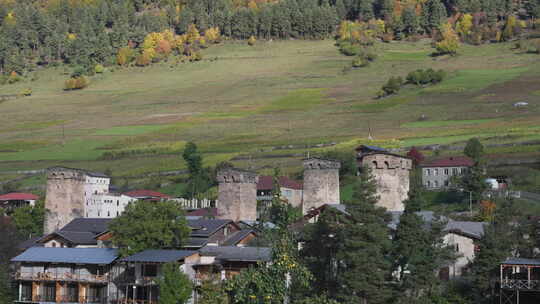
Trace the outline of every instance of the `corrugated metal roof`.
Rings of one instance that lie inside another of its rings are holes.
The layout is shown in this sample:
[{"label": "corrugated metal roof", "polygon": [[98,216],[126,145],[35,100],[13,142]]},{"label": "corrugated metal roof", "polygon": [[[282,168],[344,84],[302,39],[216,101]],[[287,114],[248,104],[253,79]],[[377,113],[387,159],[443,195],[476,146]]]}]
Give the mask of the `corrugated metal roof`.
[{"label": "corrugated metal roof", "polygon": [[13,262],[44,262],[53,263],[76,264],[109,264],[116,260],[118,256],[117,249],[105,248],[62,248],[40,247],[31,247],[21,254],[11,260]]},{"label": "corrugated metal roof", "polygon": [[99,234],[103,232],[108,230],[108,226],[112,219],[108,218],[76,218],[63,227],[60,231],[81,232],[90,232],[95,234]]},{"label": "corrugated metal roof", "polygon": [[187,222],[189,227],[193,229],[191,233],[191,237],[206,237],[210,236],[216,232],[221,228],[226,225],[234,221],[231,220],[221,219],[202,219],[192,220],[188,219]]},{"label": "corrugated metal roof", "polygon": [[233,233],[224,241],[222,245],[225,246],[234,246],[236,245],[245,238],[255,232],[251,229],[242,229],[244,230],[237,231]]},{"label": "corrugated metal roof", "polygon": [[182,260],[190,256],[198,253],[197,251],[187,250],[147,250],[140,252],[122,259],[120,260],[123,262],[138,262],[159,263],[163,263],[174,262]]},{"label": "corrugated metal roof", "polygon": [[9,193],[2,195],[0,195],[0,201],[20,200],[37,200],[40,198],[39,197],[35,195],[30,193],[26,193],[12,192],[13,193]]},{"label": "corrugated metal roof", "polygon": [[76,245],[96,245],[97,241],[95,238],[95,234],[91,232],[86,232],[66,231],[57,231],[40,239],[39,242],[47,241],[51,239],[55,235],[57,235],[69,242],[70,242]]},{"label": "corrugated metal roof", "polygon": [[205,246],[208,242],[209,241],[208,238],[203,237],[199,238],[196,238],[190,237],[186,243],[183,247],[188,248],[200,248]]},{"label": "corrugated metal roof", "polygon": [[248,262],[269,261],[271,258],[271,249],[266,247],[247,247],[225,246],[206,246],[199,251],[203,255],[211,255],[216,257],[216,259],[224,261],[241,261]]},{"label": "corrugated metal roof", "polygon": [[529,265],[540,266],[540,260],[538,259],[531,259],[523,258],[511,257],[513,258],[509,258],[500,264],[513,265]]}]

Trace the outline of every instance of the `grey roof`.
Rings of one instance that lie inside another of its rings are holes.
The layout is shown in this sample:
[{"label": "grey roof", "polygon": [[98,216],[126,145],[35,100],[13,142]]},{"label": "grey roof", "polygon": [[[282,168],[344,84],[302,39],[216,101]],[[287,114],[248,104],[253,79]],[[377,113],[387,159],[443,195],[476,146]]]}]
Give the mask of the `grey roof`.
[{"label": "grey roof", "polygon": [[[258,229],[259,225],[259,221],[249,220],[241,220],[240,223],[255,229]],[[276,225],[274,223],[268,222],[264,222],[263,224],[264,228],[271,229],[277,228],[276,227]]]},{"label": "grey roof", "polygon": [[35,236],[37,237],[33,237],[25,241],[24,241],[17,245],[17,249],[24,250],[25,250],[31,247],[43,247],[43,244],[37,243],[43,236]]},{"label": "grey roof", "polygon": [[236,245],[245,238],[252,233],[254,233],[254,230],[250,229],[242,229],[244,230],[237,231],[233,233],[224,241],[222,245],[225,246],[232,246]]},{"label": "grey roof", "polygon": [[531,265],[540,266],[540,260],[538,259],[531,259],[515,257],[512,257],[507,259],[503,262],[500,264],[513,265]]},{"label": "grey roof", "polygon": [[185,258],[197,253],[197,251],[187,250],[147,250],[140,252],[122,259],[120,260],[123,262],[137,262],[160,263],[174,262],[178,261],[186,259]]},{"label": "grey roof", "polygon": [[193,229],[191,233],[191,237],[209,237],[220,229],[224,226],[234,221],[231,220],[221,219],[195,219],[197,220],[188,219],[187,222],[189,227]]},{"label": "grey roof", "polygon": [[[484,227],[488,224],[484,222],[456,221],[447,218],[443,216],[437,217],[433,211],[420,211],[415,213],[422,217],[423,221],[428,224],[438,219],[442,220],[447,222],[445,229],[445,231],[451,232],[455,232],[469,237],[478,239],[482,237],[484,233]],[[394,211],[389,213],[392,215],[392,219],[388,226],[391,230],[396,230],[403,212],[398,211]]]},{"label": "grey roof", "polygon": [[117,249],[105,248],[62,248],[40,247],[31,247],[21,254],[11,260],[13,262],[41,262],[52,263],[75,264],[109,264],[118,258]]},{"label": "grey roof", "polygon": [[95,245],[97,244],[97,240],[95,238],[95,234],[91,232],[64,231],[57,231],[43,237],[38,241],[41,242],[42,240],[46,240],[49,236],[56,235],[57,235],[66,240],[76,245]]},{"label": "grey roof", "polygon": [[361,145],[361,147],[364,147],[370,150],[375,151],[389,151],[386,149],[381,147],[368,145]]},{"label": "grey roof", "polygon": [[100,218],[76,218],[59,230],[65,232],[65,231],[76,232],[90,232],[96,235],[108,230],[108,225],[112,219]]},{"label": "grey roof", "polygon": [[47,169],[50,170],[59,169],[63,169],[81,172],[87,175],[93,177],[97,177],[108,178],[110,177],[104,174],[105,173],[89,171],[84,169],[76,168],[72,168],[60,166],[54,166],[56,167],[51,167]]},{"label": "grey roof", "polygon": [[247,247],[225,246],[204,246],[200,251],[201,255],[208,255],[215,256],[217,260],[226,261],[241,261],[248,262],[269,261],[271,258],[271,249],[266,247]]},{"label": "grey roof", "polygon": [[200,248],[205,246],[208,242],[209,241],[208,238],[200,237],[201,238],[194,237],[196,238],[190,237],[187,241],[185,245],[182,247],[187,248]]}]

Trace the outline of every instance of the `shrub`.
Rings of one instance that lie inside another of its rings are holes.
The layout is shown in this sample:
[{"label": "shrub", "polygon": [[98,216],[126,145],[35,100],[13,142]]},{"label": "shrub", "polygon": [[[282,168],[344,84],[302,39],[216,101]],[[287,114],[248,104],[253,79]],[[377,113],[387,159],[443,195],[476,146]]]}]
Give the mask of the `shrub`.
[{"label": "shrub", "polygon": [[25,88],[27,89],[23,89],[20,94],[20,95],[27,96],[31,96],[32,94],[32,89],[30,88]]},{"label": "shrub", "polygon": [[203,56],[202,56],[201,52],[198,51],[194,53],[193,54],[190,59],[190,61],[198,61],[202,60]]},{"label": "shrub", "polygon": [[256,42],[256,38],[253,36],[252,36],[248,39],[247,43],[248,41],[248,45],[252,46],[255,45]]},{"label": "shrub", "polygon": [[441,82],[445,76],[445,72],[442,70],[434,71],[432,68],[424,70],[420,69],[409,73],[406,77],[407,83],[418,85],[435,84]]},{"label": "shrub", "polygon": [[97,74],[101,74],[103,73],[105,69],[103,65],[99,64],[97,64],[94,68],[94,72]]},{"label": "shrub", "polygon": [[88,83],[87,79],[83,76],[78,76],[80,77],[71,78],[65,81],[64,90],[68,91],[71,90],[79,90],[84,88],[87,87]]},{"label": "shrub", "polygon": [[12,71],[7,79],[7,83],[9,84],[12,84],[18,82],[22,80],[22,78],[17,72],[13,71],[13,73]]},{"label": "shrub", "polygon": [[137,57],[135,61],[135,64],[140,67],[143,67],[148,65],[153,61],[147,52],[144,52],[138,56]]},{"label": "shrub", "polygon": [[436,55],[441,55],[448,54],[453,55],[457,54],[457,51],[459,47],[459,40],[457,35],[453,29],[451,23],[446,23],[441,26],[441,31],[440,29],[442,40],[435,43]]},{"label": "shrub", "polygon": [[134,54],[133,50],[128,46],[126,47],[120,48],[117,54],[116,60],[117,64],[123,66],[128,64],[133,61]]},{"label": "shrub", "polygon": [[403,80],[402,78],[398,76],[399,77],[390,77],[386,84],[383,85],[380,92],[378,93],[378,97],[384,97],[389,95],[396,94],[400,89],[403,84]]},{"label": "shrub", "polygon": [[352,67],[357,68],[361,67],[365,67],[369,65],[369,62],[365,57],[361,56],[357,56],[352,62]]},{"label": "shrub", "polygon": [[338,42],[339,49],[341,53],[347,56],[355,56],[360,54],[361,53],[361,49],[359,45],[353,44],[351,42],[343,40],[343,41]]},{"label": "shrub", "polygon": [[82,76],[86,73],[86,70],[81,66],[76,66],[72,73],[71,73],[70,77],[72,78],[76,78]]}]

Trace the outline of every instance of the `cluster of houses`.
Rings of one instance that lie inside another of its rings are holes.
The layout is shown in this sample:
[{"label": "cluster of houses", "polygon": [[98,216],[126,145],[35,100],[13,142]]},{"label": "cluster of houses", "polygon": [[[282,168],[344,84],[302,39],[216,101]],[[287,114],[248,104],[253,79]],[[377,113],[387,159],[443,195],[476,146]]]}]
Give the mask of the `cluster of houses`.
[{"label": "cluster of houses", "polygon": [[[267,205],[272,199],[273,177],[258,175],[252,172],[231,168],[218,172],[218,200],[190,210],[186,217],[192,233],[182,248],[175,250],[148,250],[121,258],[111,242],[112,235],[108,228],[109,221],[122,214],[129,203],[142,200],[148,203],[175,199],[158,192],[142,190],[118,194],[110,192],[110,179],[103,174],[77,169],[55,167],[48,170],[45,206],[47,210],[44,230],[46,234],[25,243],[25,251],[12,260],[16,270],[14,279],[18,287],[17,302],[26,303],[48,302],[61,303],[153,303],[159,300],[158,280],[163,263],[178,262],[185,273],[197,284],[208,278],[228,279],[247,267],[271,260],[271,249],[257,246],[258,231],[256,225],[261,206]],[[304,181],[297,181],[284,177],[278,179],[282,198],[303,211],[303,218],[292,225],[290,229],[299,229],[305,224],[315,222],[321,213],[331,209],[346,213],[346,207],[340,200],[339,174],[340,162],[313,157],[304,160]],[[409,190],[409,174],[413,166],[410,158],[376,147],[363,145],[356,149],[359,170],[369,166],[377,183],[378,205],[387,209],[391,214],[390,230],[396,230]],[[444,278],[458,277],[466,270],[476,251],[475,241],[482,237],[485,223],[447,220],[445,242],[454,247],[460,256],[455,263],[442,269],[440,275]],[[424,186],[431,188],[446,187],[451,176],[463,174],[473,164],[468,158],[456,157],[422,164]],[[432,212],[418,212],[427,223],[436,218]],[[197,304],[197,292],[190,301]]]}]

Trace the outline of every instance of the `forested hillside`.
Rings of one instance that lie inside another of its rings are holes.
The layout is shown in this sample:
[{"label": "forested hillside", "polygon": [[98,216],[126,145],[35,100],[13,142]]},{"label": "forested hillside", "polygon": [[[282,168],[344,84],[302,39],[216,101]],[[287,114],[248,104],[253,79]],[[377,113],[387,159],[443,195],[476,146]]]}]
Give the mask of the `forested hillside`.
[{"label": "forested hillside", "polygon": [[[118,52],[123,48],[133,49],[133,61],[143,51],[140,47],[149,33],[167,31],[175,35],[187,34],[192,23],[201,35],[210,29],[219,31],[220,36],[235,39],[247,39],[253,36],[259,39],[321,39],[333,35],[339,22],[346,19],[363,22],[358,36],[372,37],[375,31],[378,37],[386,41],[422,35],[436,36],[437,30],[450,16],[450,22],[464,41],[477,44],[487,41],[509,40],[524,29],[535,27],[534,21],[540,14],[540,0],[515,1],[511,0],[283,0],[279,1],[261,0],[48,0],[0,0],[0,72],[5,75],[16,73],[21,76],[39,66],[63,63],[82,66],[91,72],[96,64],[109,65],[118,64]],[[188,41],[176,39],[172,42],[181,45],[176,51],[190,55],[208,41],[189,46],[189,51],[185,51]],[[157,61],[161,58],[153,57],[145,60]]]}]

